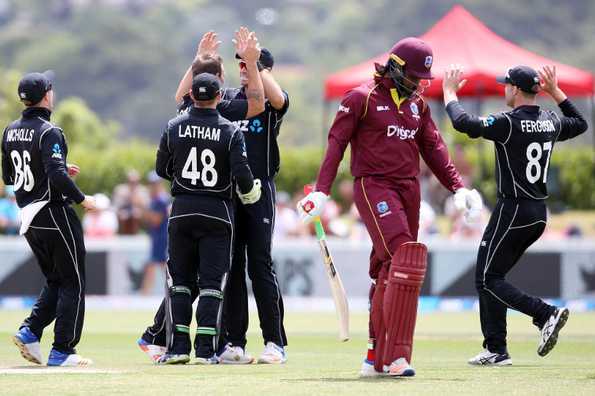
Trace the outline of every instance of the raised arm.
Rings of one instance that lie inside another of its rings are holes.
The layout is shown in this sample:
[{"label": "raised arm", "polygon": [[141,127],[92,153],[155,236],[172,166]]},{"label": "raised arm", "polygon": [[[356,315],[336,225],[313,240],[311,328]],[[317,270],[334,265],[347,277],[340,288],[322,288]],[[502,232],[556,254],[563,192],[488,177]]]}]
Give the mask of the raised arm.
[{"label": "raised arm", "polygon": [[248,110],[246,118],[250,118],[265,111],[265,101],[264,90],[262,80],[259,72],[257,63],[260,56],[260,49],[257,37],[254,32],[249,32],[247,28],[241,27],[235,34],[234,42],[236,46],[236,52],[246,64],[247,78],[248,80],[245,92],[248,103]]},{"label": "raised arm", "polygon": [[583,116],[574,105],[567,97],[565,93],[559,88],[557,79],[555,66],[545,66],[538,72],[541,78],[540,85],[542,90],[550,95],[555,102],[557,103],[564,116],[560,118],[561,126],[559,136],[557,140],[561,141],[573,138],[583,133],[588,129],[588,125]]},{"label": "raised arm", "polygon": [[[208,53],[212,54],[216,54],[221,43],[222,42],[218,40],[216,32],[210,31],[203,35],[199,43],[194,59],[197,59],[199,55]],[[192,83],[192,63],[186,71],[179,84],[175,94],[176,103],[182,102],[184,96],[190,92]]]}]

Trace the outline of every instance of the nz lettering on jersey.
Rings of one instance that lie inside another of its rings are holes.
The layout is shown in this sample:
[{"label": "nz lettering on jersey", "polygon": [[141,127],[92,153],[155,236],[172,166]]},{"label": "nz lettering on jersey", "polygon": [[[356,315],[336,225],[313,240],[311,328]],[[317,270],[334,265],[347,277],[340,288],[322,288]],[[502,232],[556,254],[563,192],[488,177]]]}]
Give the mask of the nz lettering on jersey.
[{"label": "nz lettering on jersey", "polygon": [[32,141],[34,132],[34,129],[18,128],[20,129],[9,129],[7,132],[6,142],[23,141],[28,142]]},{"label": "nz lettering on jersey", "polygon": [[418,132],[418,128],[412,130],[403,128],[403,127],[396,125],[388,125],[387,128],[387,135],[388,137],[397,136],[402,140],[409,139],[414,139],[417,132]]},{"label": "nz lettering on jersey", "polygon": [[248,126],[249,124],[249,120],[239,120],[237,121],[233,121],[232,123],[242,132],[248,132],[249,130]]},{"label": "nz lettering on jersey", "polygon": [[551,132],[555,132],[555,126],[552,120],[520,120],[522,132],[528,133]]},{"label": "nz lettering on jersey", "polygon": [[182,125],[179,125],[179,138],[190,138],[211,140],[216,141],[220,141],[220,134],[221,130],[218,128],[213,128],[206,126],[187,125],[183,131],[182,129]]}]

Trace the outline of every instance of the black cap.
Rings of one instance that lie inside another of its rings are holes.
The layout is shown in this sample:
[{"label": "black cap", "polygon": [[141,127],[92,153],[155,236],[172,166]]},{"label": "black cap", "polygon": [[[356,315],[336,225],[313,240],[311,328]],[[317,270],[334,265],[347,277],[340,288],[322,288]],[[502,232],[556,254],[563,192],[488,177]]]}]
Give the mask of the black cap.
[{"label": "black cap", "polygon": [[44,97],[47,92],[52,89],[52,83],[54,76],[53,71],[49,70],[42,73],[37,72],[26,74],[20,81],[18,87],[18,95],[20,100],[27,105],[33,105],[39,103]]},{"label": "black cap", "polygon": [[[258,61],[263,68],[272,69],[274,64],[274,58],[272,54],[269,50],[265,48],[261,48],[261,52],[260,54],[259,61]],[[236,52],[235,57],[237,59],[243,59]]]},{"label": "black cap", "polygon": [[196,100],[205,101],[211,100],[215,99],[220,90],[220,85],[218,77],[212,74],[208,73],[202,73],[197,75],[193,78],[192,85],[192,92],[193,96]]},{"label": "black cap", "polygon": [[537,94],[540,87],[540,79],[538,73],[533,68],[526,66],[517,66],[508,70],[505,76],[497,77],[496,80],[501,83],[505,84],[507,83],[516,86],[523,91],[530,94]]}]

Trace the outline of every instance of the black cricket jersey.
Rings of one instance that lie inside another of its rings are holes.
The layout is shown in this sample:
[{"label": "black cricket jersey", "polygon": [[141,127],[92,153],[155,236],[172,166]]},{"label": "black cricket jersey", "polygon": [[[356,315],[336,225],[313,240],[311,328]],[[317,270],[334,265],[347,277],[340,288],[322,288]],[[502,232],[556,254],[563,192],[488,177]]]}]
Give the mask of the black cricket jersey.
[{"label": "black cricket jersey", "polygon": [[559,104],[563,117],[558,116],[555,112],[541,109],[536,105],[519,106],[511,111],[490,115],[484,118],[467,114],[458,101],[452,101],[447,105],[446,110],[455,129],[468,135],[472,138],[482,137],[494,141],[496,154],[496,179],[499,198],[515,198],[539,200],[547,199],[548,195],[546,183],[551,156],[555,143],[578,136],[587,130],[587,123],[572,103],[567,99]]},{"label": "black cricket jersey", "polygon": [[232,179],[237,180],[240,190],[244,193],[251,190],[253,183],[253,179],[246,156],[246,150],[243,136],[231,122],[221,116],[216,109],[211,109],[191,107],[187,112],[169,121],[166,129],[163,133],[157,154],[156,171],[162,177],[172,182],[171,192],[173,197],[182,194],[217,197],[230,200],[232,196]]},{"label": "black cricket jersey", "polygon": [[32,203],[43,201],[49,201],[55,203],[68,203],[72,201],[79,203],[84,200],[84,195],[70,178],[67,173],[67,166],[66,159],[68,150],[65,138],[61,129],[50,122],[51,111],[47,109],[38,107],[29,107],[22,112],[22,117],[8,125],[4,131],[2,142],[2,173],[4,185],[13,185],[18,206],[22,208]]},{"label": "black cricket jersey", "polygon": [[[222,117],[233,122],[234,121],[241,120],[246,117],[248,110],[248,103],[246,99],[226,100],[221,100],[217,106],[217,110]],[[186,94],[177,109],[179,115],[186,113],[195,105],[189,94]]]},{"label": "black cricket jersey", "polygon": [[[239,128],[243,132],[246,142],[249,163],[254,176],[262,179],[274,177],[278,173],[280,166],[280,157],[277,139],[283,118],[287,111],[289,106],[288,94],[284,91],[283,92],[285,99],[283,107],[279,110],[275,109],[268,100],[265,103],[265,110],[261,113],[249,119],[232,120]],[[229,88],[224,91],[223,98],[230,100],[245,100],[246,97],[244,88]]]}]

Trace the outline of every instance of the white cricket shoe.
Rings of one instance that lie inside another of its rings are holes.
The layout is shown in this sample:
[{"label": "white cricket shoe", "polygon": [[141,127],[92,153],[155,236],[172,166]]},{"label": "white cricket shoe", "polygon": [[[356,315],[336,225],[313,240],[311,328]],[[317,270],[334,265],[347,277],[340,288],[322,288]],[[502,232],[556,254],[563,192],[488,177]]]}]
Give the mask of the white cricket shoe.
[{"label": "white cricket shoe", "polygon": [[39,340],[30,330],[29,327],[23,327],[17,332],[13,338],[13,341],[20,351],[22,357],[27,360],[33,363],[39,364],[43,364]]},{"label": "white cricket shoe", "polygon": [[512,365],[512,360],[509,354],[507,353],[502,354],[490,352],[488,349],[484,349],[484,350],[474,357],[468,360],[468,364],[472,365],[481,366],[507,366]]},{"label": "white cricket shoe", "polygon": [[549,353],[555,346],[557,342],[559,331],[563,328],[567,321],[570,313],[568,308],[559,308],[552,314],[541,329],[541,339],[537,351],[538,355],[543,357]]},{"label": "white cricket shoe", "polygon": [[409,364],[405,358],[399,358],[393,362],[385,369],[387,375],[392,376],[406,377],[410,377],[415,375],[415,371],[413,367]]},{"label": "white cricket shoe", "polygon": [[185,364],[189,362],[190,358],[188,354],[173,354],[167,353],[163,355],[155,362],[155,364],[160,365],[172,365]]},{"label": "white cricket shoe", "polygon": [[272,342],[267,342],[263,352],[259,358],[258,361],[259,364],[284,364],[287,360],[287,356],[284,348],[279,346]]},{"label": "white cricket shoe", "polygon": [[90,366],[94,363],[91,359],[85,358],[80,355],[74,353],[70,354],[65,353],[52,349],[49,356],[47,364],[48,366],[71,367],[86,367]]},{"label": "white cricket shoe", "polygon": [[191,364],[198,365],[208,365],[219,364],[219,360],[216,354],[212,355],[214,356],[208,357],[196,357],[192,360]]},{"label": "white cricket shoe", "polygon": [[167,348],[162,346],[151,344],[141,338],[137,340],[137,344],[142,351],[150,358],[153,363],[156,363],[162,356],[166,354]]},{"label": "white cricket shoe", "polygon": [[218,356],[219,363],[224,364],[250,364],[254,362],[254,358],[245,351],[243,347],[237,346],[233,346],[228,343],[225,347],[223,352]]},{"label": "white cricket shoe", "polygon": [[359,375],[362,378],[368,378],[380,376],[384,374],[384,373],[377,372],[374,367],[374,362],[367,359],[364,359],[363,363],[362,363]]}]

